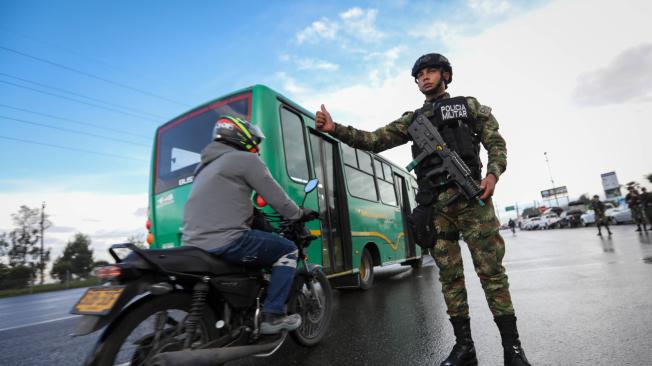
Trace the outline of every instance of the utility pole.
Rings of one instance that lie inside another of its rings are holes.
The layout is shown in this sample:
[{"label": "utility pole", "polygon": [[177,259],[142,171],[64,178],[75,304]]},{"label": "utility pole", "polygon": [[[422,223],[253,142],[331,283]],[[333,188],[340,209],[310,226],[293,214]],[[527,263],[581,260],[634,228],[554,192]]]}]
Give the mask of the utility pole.
[{"label": "utility pole", "polygon": [[40,249],[40,284],[42,285],[44,282],[44,223],[45,219],[44,214],[44,210],[46,206],[45,202],[42,202],[40,229],[41,232],[40,239],[41,244]]},{"label": "utility pole", "polygon": [[552,176],[551,170],[547,154],[547,152],[544,152],[544,154],[548,169],[551,182],[552,186],[552,191],[555,198],[557,208],[558,206],[559,208],[559,204],[555,188],[556,188],[555,185],[554,180]]},{"label": "utility pole", "polygon": [[518,203],[515,203],[516,212],[517,216],[517,219],[521,218],[520,217],[518,205]]}]

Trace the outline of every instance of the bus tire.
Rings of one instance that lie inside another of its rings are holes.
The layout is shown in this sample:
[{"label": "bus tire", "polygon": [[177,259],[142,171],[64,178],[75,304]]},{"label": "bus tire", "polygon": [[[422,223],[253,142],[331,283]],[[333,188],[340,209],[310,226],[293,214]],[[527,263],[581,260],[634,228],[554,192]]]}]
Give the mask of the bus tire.
[{"label": "bus tire", "polygon": [[412,269],[419,269],[422,267],[423,263],[423,256],[418,258],[417,258],[410,261],[410,265]]},{"label": "bus tire", "polygon": [[362,255],[358,274],[359,282],[359,288],[362,290],[366,290],[370,288],[373,284],[374,276],[374,264],[373,257],[370,251],[366,248],[362,251]]}]

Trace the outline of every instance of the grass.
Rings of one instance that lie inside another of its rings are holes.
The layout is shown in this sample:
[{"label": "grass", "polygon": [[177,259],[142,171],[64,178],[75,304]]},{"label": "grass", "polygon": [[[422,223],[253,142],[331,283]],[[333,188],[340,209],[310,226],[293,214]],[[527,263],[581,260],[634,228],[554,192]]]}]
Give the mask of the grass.
[{"label": "grass", "polygon": [[63,290],[75,288],[87,287],[101,284],[97,278],[91,278],[84,280],[79,280],[71,281],[67,284],[56,283],[40,285],[34,285],[33,287],[29,287],[21,289],[16,289],[0,290],[0,298],[24,295],[28,294]]}]

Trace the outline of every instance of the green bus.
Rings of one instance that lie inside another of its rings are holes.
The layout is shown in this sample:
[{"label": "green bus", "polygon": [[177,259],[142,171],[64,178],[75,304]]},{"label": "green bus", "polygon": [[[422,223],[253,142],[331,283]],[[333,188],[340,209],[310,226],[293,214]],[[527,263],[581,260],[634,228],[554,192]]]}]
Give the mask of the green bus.
[{"label": "green bus", "polygon": [[303,186],[309,179],[318,178],[320,183],[316,193],[308,195],[305,206],[321,212],[322,219],[307,224],[317,238],[307,249],[308,261],[322,266],[333,285],[338,287],[351,286],[366,289],[373,283],[373,267],[398,263],[415,267],[420,266],[422,258],[407,227],[407,215],[415,205],[416,180],[407,171],[376,155],[350,147],[315,129],[314,114],[264,85],[256,85],[232,93],[197,107],[162,125],[156,130],[151,169],[148,227],[148,242],[151,248],[164,248],[180,246],[183,209],[191,188],[194,170],[200,159],[200,152],[210,142],[214,123],[220,115],[228,114],[244,118],[259,126],[267,138],[261,146],[260,155],[274,177],[296,203],[304,197]]}]

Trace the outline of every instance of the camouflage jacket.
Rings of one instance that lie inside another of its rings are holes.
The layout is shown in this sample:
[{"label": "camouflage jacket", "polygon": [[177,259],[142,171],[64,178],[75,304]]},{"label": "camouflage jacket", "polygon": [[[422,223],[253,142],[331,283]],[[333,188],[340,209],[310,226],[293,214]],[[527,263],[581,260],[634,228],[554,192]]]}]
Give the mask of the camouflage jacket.
[{"label": "camouflage jacket", "polygon": [[[330,134],[352,147],[377,153],[403,144],[412,140],[407,130],[413,119],[414,112],[405,112],[400,118],[372,132],[363,131],[347,126],[335,123],[335,130]],[[467,99],[471,114],[478,121],[477,128],[481,143],[488,152],[487,174],[491,173],[498,179],[505,170],[507,165],[506,144],[504,138],[500,135],[498,122],[491,113],[491,108],[481,105],[474,97],[467,97]],[[438,99],[450,98],[450,94],[446,93]],[[432,102],[426,101],[423,106]]]}]

